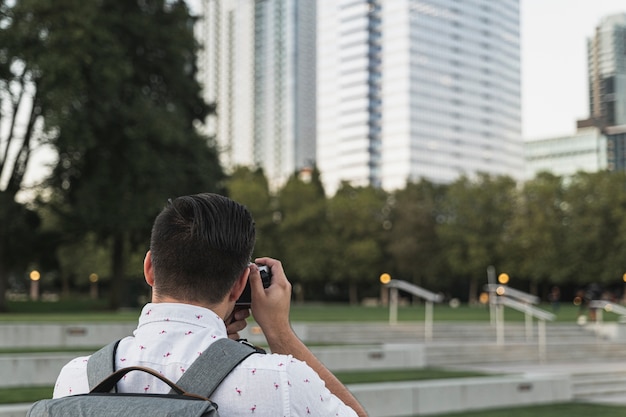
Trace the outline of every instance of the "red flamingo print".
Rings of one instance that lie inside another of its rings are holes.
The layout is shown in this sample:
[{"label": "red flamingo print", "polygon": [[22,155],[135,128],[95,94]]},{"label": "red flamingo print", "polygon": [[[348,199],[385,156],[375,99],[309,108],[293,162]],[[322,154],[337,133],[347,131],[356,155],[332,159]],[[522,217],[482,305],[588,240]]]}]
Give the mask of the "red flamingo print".
[{"label": "red flamingo print", "polygon": [[194,333],[190,330],[190,331],[185,332],[185,335],[190,335]]},{"label": "red flamingo print", "polygon": [[150,385],[146,385],[144,388],[144,392],[146,392],[150,389]]},{"label": "red flamingo print", "polygon": [[235,387],[235,391],[239,394],[237,395],[241,395],[242,394],[242,390],[241,390],[237,387]]},{"label": "red flamingo print", "polygon": [[252,407],[251,408],[251,412],[254,413],[257,407],[256,404]]},{"label": "red flamingo print", "polygon": [[279,383],[278,385],[275,381],[274,384],[274,386],[276,390],[279,388]]},{"label": "red flamingo print", "polygon": [[170,354],[172,353],[168,352],[167,353],[162,356],[166,358],[168,357],[172,355]]}]

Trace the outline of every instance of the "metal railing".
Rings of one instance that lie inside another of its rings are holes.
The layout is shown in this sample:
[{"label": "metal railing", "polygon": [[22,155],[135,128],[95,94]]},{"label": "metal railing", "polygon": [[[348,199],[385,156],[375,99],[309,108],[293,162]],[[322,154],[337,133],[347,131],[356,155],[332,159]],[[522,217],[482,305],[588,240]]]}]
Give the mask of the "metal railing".
[{"label": "metal railing", "polygon": [[545,322],[554,320],[557,317],[552,313],[537,307],[533,304],[538,304],[540,300],[537,296],[512,288],[502,284],[496,284],[490,283],[485,286],[485,290],[489,292],[489,301],[492,323],[495,322],[496,330],[496,340],[498,345],[504,345],[504,307],[510,307],[525,314],[525,331],[527,341],[531,341],[533,332],[533,318],[537,319],[538,323],[538,341],[539,357],[541,362],[545,362],[547,356],[546,343],[546,329]]},{"label": "metal railing", "polygon": [[421,299],[425,300],[425,315],[424,336],[426,341],[432,340],[433,326],[433,303],[438,303],[443,301],[443,296],[425,289],[414,284],[400,280],[393,279],[384,285],[389,287],[390,294],[389,298],[390,298],[389,304],[390,308],[389,321],[392,325],[397,324],[398,295],[398,291],[401,290],[421,298]]}]

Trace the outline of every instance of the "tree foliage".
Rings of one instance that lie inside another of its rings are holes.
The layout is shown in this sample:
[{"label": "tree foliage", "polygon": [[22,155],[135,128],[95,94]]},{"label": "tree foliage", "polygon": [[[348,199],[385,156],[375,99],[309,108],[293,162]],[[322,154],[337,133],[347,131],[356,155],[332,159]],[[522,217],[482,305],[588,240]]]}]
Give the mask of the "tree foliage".
[{"label": "tree foliage", "polygon": [[358,302],[358,289],[366,290],[376,283],[384,263],[384,249],[382,245],[388,222],[387,193],[371,186],[365,187],[354,187],[344,182],[329,203],[329,220],[334,251],[327,261],[332,265],[332,273],[331,278],[337,282],[348,283],[350,303]]},{"label": "tree foliage", "polygon": [[116,308],[125,270],[125,254],[138,245],[146,247],[151,221],[170,196],[205,191],[221,191],[222,173],[214,147],[209,139],[199,134],[195,126],[204,120],[212,109],[201,97],[195,60],[198,47],[193,32],[193,20],[184,1],[125,1],[103,0],[86,2],[71,0],[54,1],[30,0],[15,3],[10,30],[25,37],[22,59],[35,76],[36,94],[51,142],[58,152],[58,161],[48,184],[53,192],[52,203],[64,220],[63,228],[77,240],[90,231],[103,242],[111,239],[111,306]]}]

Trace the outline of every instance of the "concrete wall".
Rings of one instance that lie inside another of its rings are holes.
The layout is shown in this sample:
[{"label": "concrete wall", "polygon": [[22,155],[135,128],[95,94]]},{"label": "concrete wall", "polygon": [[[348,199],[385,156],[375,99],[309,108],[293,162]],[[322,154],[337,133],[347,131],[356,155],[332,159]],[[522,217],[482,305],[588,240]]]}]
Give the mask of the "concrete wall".
[{"label": "concrete wall", "polygon": [[423,345],[419,344],[386,344],[374,346],[355,346],[311,348],[312,352],[330,369],[334,371],[373,369],[412,369],[425,367],[425,350]]},{"label": "concrete wall", "polygon": [[[389,344],[374,346],[324,347],[312,348],[313,353],[330,369],[334,371],[343,370],[377,369],[397,369],[420,368],[424,367],[424,345],[397,345]],[[18,354],[6,355],[0,355],[0,387],[8,387],[42,385],[53,385],[59,372],[63,366],[73,358],[90,354],[91,350],[83,353]]]},{"label": "concrete wall", "polygon": [[57,377],[62,367],[72,359],[81,355],[77,353],[51,353],[49,354],[31,354],[9,355],[0,355],[0,388],[25,386],[44,385],[54,385]]},{"label": "concrete wall", "polygon": [[0,324],[0,348],[9,348],[32,347],[42,348],[51,347],[93,347],[102,346],[112,341],[131,334],[136,327],[135,323],[101,323],[79,324],[47,324],[14,323],[10,324]]},{"label": "concrete wall", "polygon": [[396,417],[439,414],[492,408],[571,401],[573,397],[570,382],[568,376],[554,376],[508,377],[493,377],[450,379],[430,381],[384,383],[352,385],[348,387],[365,408],[371,417]]}]

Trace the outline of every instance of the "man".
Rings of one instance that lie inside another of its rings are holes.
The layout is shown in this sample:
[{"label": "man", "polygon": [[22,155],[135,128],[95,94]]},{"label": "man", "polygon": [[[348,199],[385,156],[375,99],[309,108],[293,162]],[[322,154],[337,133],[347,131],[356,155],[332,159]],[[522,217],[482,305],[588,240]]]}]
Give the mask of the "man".
[{"label": "man", "polygon": [[[121,340],[116,353],[116,369],[133,365],[151,367],[172,381],[177,381],[198,355],[217,339],[229,337],[237,338],[237,332],[245,327],[249,311],[234,308],[249,279],[251,290],[251,310],[256,321],[263,331],[272,354],[253,354],[235,368],[210,397],[219,405],[220,414],[226,416],[254,415],[271,416],[365,416],[366,412],[348,390],[310,351],[297,337],[290,326],[289,317],[291,286],[279,261],[271,258],[257,258],[254,265],[249,263],[255,242],[254,221],[245,207],[223,196],[208,193],[176,198],[157,217],[153,226],[150,247],[144,261],[145,280],[152,288],[152,301],[143,308],[135,334]],[[88,357],[73,359],[62,369],[54,389],[54,398],[89,392],[86,368]],[[154,377],[141,372],[130,372],[118,385],[118,392],[166,393],[170,388]],[[257,264],[269,267],[272,277],[270,286],[264,289]]]}]

